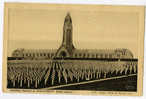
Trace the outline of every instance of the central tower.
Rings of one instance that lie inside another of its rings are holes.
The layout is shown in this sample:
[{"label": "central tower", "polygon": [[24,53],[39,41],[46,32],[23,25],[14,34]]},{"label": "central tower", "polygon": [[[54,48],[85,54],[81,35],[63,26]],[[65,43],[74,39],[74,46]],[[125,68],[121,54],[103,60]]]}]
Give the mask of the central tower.
[{"label": "central tower", "polygon": [[63,38],[62,43],[56,54],[56,58],[57,57],[61,58],[72,57],[73,52],[75,48],[74,48],[73,44],[73,40],[72,33],[73,32],[72,21],[71,17],[69,13],[67,13],[67,14],[64,21],[63,32]]}]

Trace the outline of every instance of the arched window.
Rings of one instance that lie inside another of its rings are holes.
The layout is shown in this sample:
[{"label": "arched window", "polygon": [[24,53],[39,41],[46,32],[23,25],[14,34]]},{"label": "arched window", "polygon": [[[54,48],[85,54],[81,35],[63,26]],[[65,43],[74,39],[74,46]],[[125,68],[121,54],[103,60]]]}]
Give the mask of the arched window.
[{"label": "arched window", "polygon": [[77,57],[77,54],[75,52],[75,57]]},{"label": "arched window", "polygon": [[30,57],[32,57],[32,53],[30,53]]},{"label": "arched window", "polygon": [[109,55],[105,54],[105,58],[108,58],[108,56]]},{"label": "arched window", "polygon": [[86,56],[85,52],[83,55],[84,59]]},{"label": "arched window", "polygon": [[118,59],[121,55],[119,54],[117,54]]},{"label": "arched window", "polygon": [[94,54],[92,54],[92,58],[94,58]]},{"label": "arched window", "polygon": [[27,56],[28,56],[27,52],[26,55]]},{"label": "arched window", "polygon": [[46,53],[44,53],[44,56],[46,56]]},{"label": "arched window", "polygon": [[109,54],[109,58],[112,58],[112,54]]},{"label": "arched window", "polygon": [[63,58],[64,58],[68,55],[67,54],[65,51],[61,51],[63,52],[60,52],[60,56]]},{"label": "arched window", "polygon": [[104,55],[100,54],[100,58],[103,58],[103,56]]},{"label": "arched window", "polygon": [[98,58],[98,54],[96,54],[96,58]]},{"label": "arched window", "polygon": [[33,53],[33,57],[35,57],[35,53]]},{"label": "arched window", "polygon": [[36,53],[37,58],[39,55],[39,53]]},{"label": "arched window", "polygon": [[51,57],[55,56],[54,55],[54,53],[51,53]]},{"label": "arched window", "polygon": [[82,55],[80,52],[79,54],[80,58]]},{"label": "arched window", "polygon": [[31,53],[29,53],[30,58],[31,57]]},{"label": "arched window", "polygon": [[50,53],[48,53],[48,58],[50,58]]},{"label": "arched window", "polygon": [[87,55],[87,58],[91,57],[90,56],[89,52]]},{"label": "arched window", "polygon": [[40,53],[40,56],[42,56],[42,53]]}]

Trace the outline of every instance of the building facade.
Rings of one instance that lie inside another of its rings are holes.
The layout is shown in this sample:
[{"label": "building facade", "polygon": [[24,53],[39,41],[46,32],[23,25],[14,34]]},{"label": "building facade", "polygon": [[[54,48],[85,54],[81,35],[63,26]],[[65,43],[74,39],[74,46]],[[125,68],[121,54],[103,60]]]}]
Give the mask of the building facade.
[{"label": "building facade", "polygon": [[57,49],[39,49],[41,50],[33,49],[17,49],[13,51],[12,56],[13,57],[21,57],[27,59],[45,59],[62,58],[101,58],[110,58],[127,59],[132,59],[133,57],[133,55],[131,51],[127,49],[78,49],[74,47],[73,42],[73,31],[72,20],[70,14],[68,13],[65,18],[64,22],[63,31],[63,38],[61,46]]}]

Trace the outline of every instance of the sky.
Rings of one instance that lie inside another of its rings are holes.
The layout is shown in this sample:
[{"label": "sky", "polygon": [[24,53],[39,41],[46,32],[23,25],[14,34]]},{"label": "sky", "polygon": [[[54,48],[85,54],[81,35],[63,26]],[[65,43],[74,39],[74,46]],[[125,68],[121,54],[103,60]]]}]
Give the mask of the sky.
[{"label": "sky", "polygon": [[58,49],[61,44],[63,36],[63,29],[64,19],[68,11],[70,14],[72,19],[73,27],[73,40],[74,46],[78,49],[107,49],[126,48],[132,51],[135,57],[139,56],[138,55],[138,32],[139,18],[138,13],[130,10],[131,11],[122,10],[122,8],[115,7],[111,8],[115,10],[113,10],[105,9],[103,6],[103,9],[99,9],[89,10],[88,8],[85,10],[72,8],[68,9],[58,9],[54,8],[50,9],[41,9],[37,8],[33,9],[15,8],[9,10],[8,19],[9,17],[8,23],[9,21],[8,30],[8,56],[11,56],[12,51],[16,49],[16,48],[37,49]]}]

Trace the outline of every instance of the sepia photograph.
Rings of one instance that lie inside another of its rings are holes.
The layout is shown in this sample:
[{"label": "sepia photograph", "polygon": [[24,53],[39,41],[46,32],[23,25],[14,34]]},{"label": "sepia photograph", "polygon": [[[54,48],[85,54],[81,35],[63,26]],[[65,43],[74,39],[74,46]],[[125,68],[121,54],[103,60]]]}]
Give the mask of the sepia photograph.
[{"label": "sepia photograph", "polygon": [[142,96],[143,67],[144,47],[144,6],[120,6],[98,5],[52,4],[19,3],[5,3],[4,10],[4,32],[3,65],[3,92],[28,93],[41,93],[48,94],[52,93],[57,94],[76,94],[87,95],[91,94],[96,95],[110,95],[133,96]]}]

